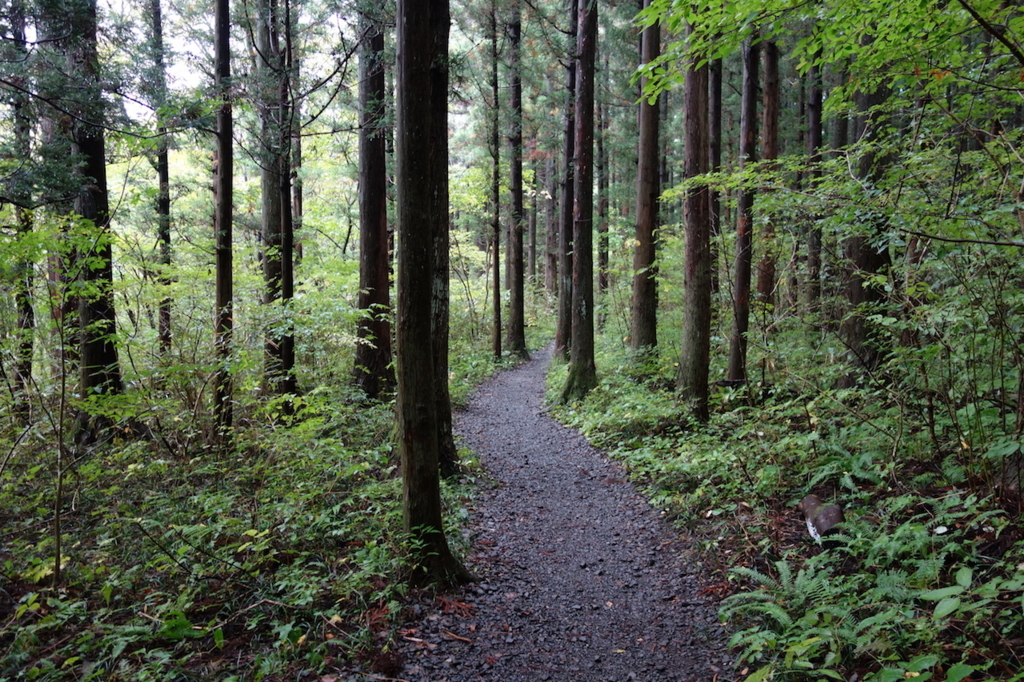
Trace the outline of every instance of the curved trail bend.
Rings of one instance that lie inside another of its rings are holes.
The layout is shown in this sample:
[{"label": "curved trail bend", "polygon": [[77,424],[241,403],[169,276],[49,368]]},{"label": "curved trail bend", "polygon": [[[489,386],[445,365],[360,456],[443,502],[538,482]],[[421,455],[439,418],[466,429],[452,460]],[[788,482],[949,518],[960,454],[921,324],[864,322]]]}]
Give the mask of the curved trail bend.
[{"label": "curved trail bend", "polygon": [[475,505],[469,568],[482,580],[454,596],[413,607],[420,619],[401,631],[401,652],[406,666],[394,677],[411,682],[528,681],[618,682],[709,681],[731,677],[731,660],[723,653],[724,639],[713,608],[698,596],[696,569],[688,563],[679,538],[626,480],[621,467],[590,446],[582,436],[545,415],[543,403],[544,375],[552,354],[551,346],[536,353],[531,361],[499,375],[479,388],[466,410],[456,415],[456,430],[464,444],[478,453],[495,486],[482,491]]}]

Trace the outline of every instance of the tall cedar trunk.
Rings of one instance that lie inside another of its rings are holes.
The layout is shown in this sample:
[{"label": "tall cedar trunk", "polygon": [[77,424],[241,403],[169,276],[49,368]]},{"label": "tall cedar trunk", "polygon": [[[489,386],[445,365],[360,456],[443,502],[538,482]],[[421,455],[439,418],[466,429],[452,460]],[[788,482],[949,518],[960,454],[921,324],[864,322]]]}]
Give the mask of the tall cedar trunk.
[{"label": "tall cedar trunk", "polygon": [[530,208],[528,213],[527,230],[528,234],[527,267],[527,278],[531,285],[536,288],[537,276],[537,227],[539,204],[539,185],[543,180],[543,175],[535,160],[532,164],[534,185],[530,193]]},{"label": "tall cedar trunk", "polygon": [[[301,106],[301,100],[297,98],[293,104],[292,111],[291,142],[292,156],[291,163],[292,217],[294,248],[294,261],[296,268],[301,264],[303,252],[301,237],[303,222],[303,198],[302,163]],[[301,62],[292,54],[292,65],[293,78],[297,80]]]},{"label": "tall cedar trunk", "polygon": [[[274,305],[279,303],[285,307],[283,315],[287,317],[287,306],[292,296],[292,200],[290,188],[291,164],[291,135],[288,48],[289,0],[262,0],[258,5],[256,38],[259,56],[258,65],[262,95],[259,104],[263,152],[261,163],[262,207],[262,226],[264,249],[265,304]],[[279,395],[295,393],[294,364],[294,336],[288,323],[276,322],[266,332],[265,355],[265,384],[270,393]]]},{"label": "tall cedar trunk", "polygon": [[[779,126],[780,103],[779,50],[776,42],[766,42],[764,48],[764,83],[762,103],[763,126],[762,131],[762,160],[768,163],[765,168],[771,170],[771,163],[779,157]],[[761,236],[762,254],[758,269],[757,289],[759,302],[765,307],[766,312],[770,313],[775,304],[776,255],[774,226],[769,218],[764,224]]]},{"label": "tall cedar trunk", "polygon": [[[811,167],[809,173],[809,191],[815,192],[814,182],[821,176],[819,151],[823,144],[822,113],[822,88],[820,66],[810,66],[807,76],[808,83],[807,122],[807,153]],[[812,311],[816,309],[821,293],[822,232],[818,217],[811,216],[812,223],[808,234],[807,249],[807,273],[806,294],[808,309]]]},{"label": "tall cedar trunk", "polygon": [[397,304],[396,312],[398,387],[396,408],[403,483],[403,516],[405,531],[410,534],[417,568],[416,582],[434,581],[446,585],[459,582],[469,576],[451,552],[443,533],[438,450],[438,423],[433,344],[423,342],[432,335],[435,235],[436,216],[430,215],[442,206],[431,197],[438,184],[432,176],[440,165],[434,159],[434,115],[432,67],[448,55],[437,53],[436,28],[441,22],[433,17],[447,14],[447,0],[397,0],[396,134]]},{"label": "tall cedar trunk", "polygon": [[358,324],[353,378],[356,385],[360,387],[370,399],[377,399],[394,389],[391,342],[387,208],[387,177],[385,140],[386,114],[385,66],[384,61],[385,35],[375,19],[365,13],[361,16],[363,40],[360,48],[359,71],[360,123],[359,140],[360,288],[358,307],[363,312]]},{"label": "tall cedar trunk", "polygon": [[[694,417],[702,421],[709,419],[708,384],[710,345],[711,300],[710,243],[710,196],[706,184],[689,188],[684,198],[684,303],[680,359],[676,389],[679,400],[688,404]],[[708,65],[695,68],[700,59],[696,56],[686,71],[684,89],[685,126],[684,135],[687,152],[684,163],[684,178],[693,178],[708,171]]]},{"label": "tall cedar trunk", "polygon": [[[29,395],[32,379],[32,362],[34,350],[35,318],[32,295],[33,283],[33,265],[30,259],[20,257],[15,265],[17,277],[14,289],[15,305],[17,312],[17,327],[19,336],[16,344],[14,411],[19,420],[27,424],[31,419],[31,402]],[[32,120],[29,113],[29,101],[26,95],[18,93],[13,96],[15,151],[22,159],[30,159],[32,152]],[[33,214],[30,208],[31,192],[29,180],[14,177],[13,182],[12,198],[14,203],[15,227],[19,241],[30,239],[33,228]],[[28,47],[26,37],[26,14],[23,0],[13,0],[10,9],[10,19],[13,39],[18,58],[28,58]]]},{"label": "tall cedar trunk", "polygon": [[[170,287],[171,281],[168,272],[171,262],[172,250],[171,235],[169,159],[169,132],[162,119],[158,125],[158,136],[156,155],[156,168],[158,179],[158,194],[156,199],[158,256],[158,261],[162,267],[159,283],[165,287]],[[165,52],[164,48],[161,0],[150,0],[151,32],[151,46],[153,61],[153,86],[154,90],[153,105],[158,109],[166,105],[167,95]],[[172,343],[172,298],[166,295],[160,302],[158,317],[158,341],[161,354],[169,353]]]},{"label": "tall cedar trunk", "polygon": [[[746,364],[747,334],[749,325],[751,279],[753,207],[755,190],[751,187],[740,189],[736,238],[736,252],[734,268],[733,321],[728,368],[728,380],[733,381],[746,381]],[[755,36],[743,44],[743,80],[741,104],[740,141],[739,165],[741,170],[756,161],[758,68],[760,56],[759,45]]]},{"label": "tall cedar trunk", "polygon": [[500,208],[500,117],[498,67],[497,0],[492,0],[489,17],[490,54],[492,106],[490,118],[490,151],[492,160],[491,189],[491,233],[493,306],[492,337],[492,352],[495,360],[500,360],[502,353],[502,335],[500,253],[501,235]]},{"label": "tall cedar trunk", "polygon": [[[842,386],[850,386],[877,369],[885,357],[885,351],[880,337],[868,322],[868,317],[878,311],[871,308],[885,300],[884,288],[871,281],[872,277],[885,272],[890,262],[886,241],[878,239],[884,226],[884,217],[867,212],[862,233],[849,235],[843,243],[843,252],[846,262],[844,289],[847,305],[847,313],[840,325],[840,337],[846,347],[851,372],[840,382]],[[869,146],[879,136],[880,114],[872,110],[883,103],[887,95],[883,90],[856,94],[858,137]],[[858,160],[856,171],[858,180],[868,188],[876,185],[889,162],[888,158],[880,158],[869,148]]]},{"label": "tall cedar trunk", "polygon": [[[710,62],[709,83],[709,98],[710,172],[720,172],[722,161],[722,91],[723,63],[722,59],[715,59]],[[712,293],[719,293],[718,245],[721,229],[722,210],[720,192],[714,188],[710,193],[711,209],[711,233],[710,238],[711,256],[711,281]]]},{"label": "tall cedar trunk", "polygon": [[[596,153],[595,169],[597,188],[597,233],[598,237],[597,252],[597,303],[599,310],[597,321],[598,329],[603,329],[607,315],[607,294],[609,286],[609,195],[608,161],[606,151],[606,140],[609,121],[607,108],[601,98],[596,98],[595,110],[596,114],[596,131],[595,135]],[[603,73],[608,74],[607,59]]]},{"label": "tall cedar trunk", "polygon": [[451,477],[459,472],[457,448],[454,441],[449,383],[449,359],[450,237],[448,166],[448,108],[449,66],[448,43],[451,20],[448,0],[433,0],[430,17],[430,28],[433,45],[433,58],[430,65],[430,166],[431,198],[433,202],[430,211],[431,229],[434,247],[431,336],[433,349],[436,412],[437,416],[439,470],[442,476]]},{"label": "tall cedar trunk", "polygon": [[[631,347],[636,350],[657,348],[657,244],[658,198],[660,194],[659,171],[659,102],[642,95],[639,105],[639,130],[635,234],[633,266]],[[648,64],[656,60],[660,52],[660,25],[655,23],[643,30],[641,63]],[[651,0],[644,0],[645,7],[650,5]],[[646,83],[646,79],[641,79],[641,89]]]},{"label": "tall cedar trunk", "polygon": [[566,60],[566,101],[563,146],[563,175],[558,255],[559,269],[558,306],[556,324],[555,355],[568,361],[572,334],[573,268],[573,214],[575,187],[575,144],[577,84],[577,45],[575,39],[577,32],[579,4],[580,0],[568,0],[569,18],[569,35],[573,37]]},{"label": "tall cedar trunk", "polygon": [[[123,391],[116,342],[116,317],[114,309],[112,251],[109,221],[104,134],[103,128],[90,122],[105,120],[100,81],[97,42],[96,0],[89,0],[83,7],[73,29],[79,43],[74,61],[89,92],[89,99],[73,126],[74,145],[83,159],[81,183],[75,202],[75,213],[94,224],[96,232],[92,248],[83,254],[81,279],[88,294],[80,298],[79,309],[81,341],[80,350],[80,391],[83,398],[97,394],[115,394]],[[89,418],[81,437],[93,438],[106,423],[107,419]],[[91,267],[85,264],[91,261],[95,263]]]},{"label": "tall cedar trunk", "polygon": [[216,83],[221,99],[217,114],[217,142],[215,180],[215,214],[214,218],[216,283],[215,292],[215,344],[218,366],[214,380],[215,398],[214,408],[216,421],[225,437],[233,422],[231,373],[229,368],[232,352],[233,307],[232,249],[233,157],[233,127],[231,95],[230,44],[230,0],[217,0],[215,24],[215,65]]},{"label": "tall cedar trunk", "polygon": [[557,296],[558,280],[558,224],[556,211],[558,204],[558,183],[556,177],[558,169],[558,164],[554,153],[549,153],[545,162],[545,181],[546,185],[545,208],[545,278],[544,282],[546,291],[550,294]]},{"label": "tall cedar trunk", "polygon": [[584,397],[597,383],[594,348],[593,243],[593,187],[594,105],[597,44],[597,0],[582,0],[579,9],[577,55],[578,88],[575,112],[575,183],[573,213],[572,324],[570,357],[567,377],[561,398],[563,403]]},{"label": "tall cedar trunk", "polygon": [[524,282],[525,276],[523,238],[524,233],[522,99],[521,66],[521,13],[518,1],[514,0],[510,11],[511,17],[507,27],[510,53],[510,106],[511,128],[508,140],[510,149],[510,181],[511,203],[509,253],[509,316],[506,343],[510,352],[524,359],[529,357],[525,340],[525,327]]}]

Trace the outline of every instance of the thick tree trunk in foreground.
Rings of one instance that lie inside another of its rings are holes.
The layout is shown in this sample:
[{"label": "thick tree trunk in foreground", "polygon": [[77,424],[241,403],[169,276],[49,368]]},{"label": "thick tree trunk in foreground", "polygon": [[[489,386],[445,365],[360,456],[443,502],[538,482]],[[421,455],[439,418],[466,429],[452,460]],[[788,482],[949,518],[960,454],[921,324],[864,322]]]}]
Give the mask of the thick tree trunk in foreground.
[{"label": "thick tree trunk in foreground", "polygon": [[597,0],[584,0],[579,9],[577,61],[578,91],[576,100],[575,175],[572,288],[572,322],[571,347],[568,374],[561,398],[565,402],[581,398],[598,384],[594,355],[593,237],[593,184],[594,110],[597,40]]},{"label": "thick tree trunk in foreground", "polygon": [[459,473],[457,448],[454,440],[449,382],[449,364],[450,232],[448,166],[448,102],[449,80],[448,44],[451,21],[448,0],[433,0],[431,7],[430,26],[434,57],[430,66],[431,108],[430,117],[430,180],[432,184],[430,216],[434,248],[431,337],[433,349],[437,420],[439,469],[442,476],[451,477]]},{"label": "thick tree trunk in foreground", "polygon": [[[635,238],[633,269],[631,345],[634,350],[657,349],[657,304],[656,235],[658,216],[658,198],[660,194],[659,171],[659,104],[657,98],[652,102],[642,95],[639,107],[639,130]],[[644,29],[642,36],[642,62],[646,64],[658,59],[660,42],[660,26],[656,23]],[[641,92],[647,80],[641,79]],[[650,5],[650,0],[644,0],[645,7]]]},{"label": "thick tree trunk in foreground", "polygon": [[447,53],[440,54],[434,31],[448,12],[448,0],[399,0],[397,8],[396,135],[397,301],[396,308],[398,384],[396,409],[403,481],[403,515],[405,531],[410,535],[417,568],[416,582],[434,581],[443,585],[457,584],[471,576],[452,554],[443,533],[440,488],[436,376],[433,344],[423,342],[432,335],[435,237],[434,227],[439,218],[432,214],[442,207],[432,196],[438,185],[433,175],[442,164],[430,157],[436,151],[432,67],[447,59]]},{"label": "thick tree trunk in foreground", "polygon": [[371,400],[393,390],[395,380],[392,365],[390,309],[385,130],[386,124],[384,54],[385,36],[375,19],[363,14],[363,40],[360,51],[359,78],[360,113],[359,146],[360,284],[358,307],[364,314],[358,323],[353,380]]},{"label": "thick tree trunk in foreground", "polygon": [[[709,418],[708,397],[711,307],[710,236],[710,197],[706,184],[689,189],[684,200],[684,236],[685,242],[684,265],[684,306],[680,359],[676,389],[679,400],[688,404],[694,417],[704,422]],[[696,69],[691,65],[686,74],[684,90],[686,124],[684,133],[687,152],[684,167],[684,178],[692,178],[708,171],[708,65]]]},{"label": "thick tree trunk in foreground", "polygon": [[[26,424],[31,420],[31,401],[29,397],[32,381],[35,328],[35,318],[32,294],[33,286],[33,262],[27,258],[19,258],[15,265],[17,278],[14,288],[15,305],[17,312],[17,327],[19,336],[16,344],[14,410],[19,420]],[[13,98],[15,151],[23,159],[31,159],[33,122],[29,112],[29,101],[27,95],[15,94]],[[33,213],[29,207],[31,200],[31,187],[28,179],[13,178],[15,227],[19,241],[30,239],[33,228]],[[16,53],[20,58],[28,58],[28,47],[26,37],[26,15],[23,0],[15,0],[10,6],[10,18]]]}]

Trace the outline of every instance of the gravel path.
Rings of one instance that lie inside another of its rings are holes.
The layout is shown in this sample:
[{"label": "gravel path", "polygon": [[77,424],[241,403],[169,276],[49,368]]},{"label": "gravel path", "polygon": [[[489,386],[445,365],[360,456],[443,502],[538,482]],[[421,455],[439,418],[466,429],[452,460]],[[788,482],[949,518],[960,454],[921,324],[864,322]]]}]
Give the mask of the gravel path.
[{"label": "gravel path", "polygon": [[466,410],[456,415],[456,430],[464,444],[477,452],[494,484],[478,498],[471,528],[473,548],[467,564],[481,581],[452,596],[413,605],[417,619],[400,632],[403,667],[393,678],[415,682],[615,681],[724,680],[732,677],[731,659],[723,652],[724,640],[713,606],[699,597],[696,570],[686,559],[681,541],[625,479],[622,469],[589,445],[583,437],[547,416],[542,402],[545,372],[551,357],[550,346],[516,369],[502,373],[478,389]]}]

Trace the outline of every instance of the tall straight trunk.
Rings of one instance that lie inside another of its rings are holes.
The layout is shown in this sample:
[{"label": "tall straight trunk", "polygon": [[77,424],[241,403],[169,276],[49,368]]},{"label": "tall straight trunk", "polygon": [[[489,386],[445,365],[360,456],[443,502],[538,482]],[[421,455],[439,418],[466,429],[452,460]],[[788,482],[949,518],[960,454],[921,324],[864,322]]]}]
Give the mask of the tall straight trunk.
[{"label": "tall straight trunk", "polygon": [[[258,69],[262,94],[259,104],[263,150],[261,162],[263,257],[265,285],[264,304],[269,305],[282,305],[287,319],[287,307],[293,293],[292,250],[291,144],[289,37],[290,8],[287,0],[262,0],[257,5],[257,27]],[[296,393],[294,370],[294,336],[289,324],[277,322],[266,331],[265,354],[265,381],[268,392],[278,395]]]},{"label": "tall straight trunk", "polygon": [[558,169],[557,161],[554,153],[550,153],[547,157],[545,163],[545,230],[545,278],[544,282],[546,291],[557,296],[558,280],[558,237],[559,231],[556,211],[558,204],[558,183],[556,177]]},{"label": "tall straight trunk", "polygon": [[[597,258],[597,304],[600,311],[597,318],[598,329],[603,328],[607,314],[607,294],[609,286],[609,195],[608,161],[606,151],[606,141],[608,125],[608,111],[602,99],[596,97],[596,130],[595,134],[596,154],[595,169],[597,188]],[[605,74],[608,71],[606,62]]]},{"label": "tall straight trunk", "polygon": [[501,227],[500,216],[500,96],[498,70],[497,0],[492,0],[489,18],[490,53],[492,106],[490,117],[490,151],[492,160],[491,191],[491,218],[492,282],[493,309],[492,334],[492,352],[496,361],[502,357],[501,273],[500,262]]},{"label": "tall straight trunk", "polygon": [[[171,264],[172,250],[171,233],[169,159],[169,131],[162,119],[158,124],[158,136],[156,155],[156,168],[158,179],[158,193],[156,201],[157,224],[158,260],[162,268],[159,283],[165,287],[170,287],[171,281],[167,272]],[[154,100],[153,104],[158,108],[166,105],[167,97],[166,70],[161,0],[150,0],[151,35],[151,47],[153,60]],[[158,341],[161,354],[166,355],[170,351],[172,343],[172,300],[168,295],[160,300],[158,319]]]},{"label": "tall straight trunk", "polygon": [[597,378],[594,351],[593,240],[593,186],[594,110],[597,40],[597,0],[583,0],[580,4],[578,18],[577,66],[578,84],[575,112],[575,182],[573,214],[572,325],[570,357],[566,382],[561,397],[563,402],[579,399],[597,385]]},{"label": "tall straight trunk", "polygon": [[[710,195],[706,185],[698,185],[687,190],[684,201],[684,302],[680,360],[676,387],[678,399],[688,405],[695,418],[705,422],[709,417],[708,383],[710,348],[711,298],[710,245]],[[706,64],[697,68],[698,56],[687,67],[684,88],[685,127],[684,134],[687,153],[684,162],[684,178],[690,178],[705,174],[708,169],[708,68]]]},{"label": "tall straight trunk", "polygon": [[532,165],[534,185],[530,194],[530,205],[527,222],[528,247],[527,252],[527,279],[535,288],[537,279],[537,229],[539,205],[540,183],[543,179],[542,172],[534,161]]},{"label": "tall straight trunk", "polygon": [[[18,419],[27,424],[31,418],[31,402],[29,395],[32,379],[35,327],[35,318],[32,294],[33,286],[33,264],[30,259],[21,257],[15,264],[17,278],[14,289],[18,336],[15,352],[15,367],[14,412]],[[29,101],[27,95],[16,93],[13,98],[13,113],[15,152],[23,159],[32,158],[32,132],[33,122],[29,113]],[[31,191],[28,179],[14,178],[12,192],[14,204],[15,227],[19,241],[29,241],[33,228],[33,214],[30,208]],[[26,14],[23,0],[14,0],[10,7],[10,18],[13,40],[18,58],[27,59],[29,53],[26,37]]]},{"label": "tall straight trunk", "polygon": [[[80,171],[81,183],[75,202],[75,212],[81,217],[92,222],[96,230],[93,246],[83,254],[81,276],[85,290],[94,292],[81,297],[79,307],[80,339],[80,391],[83,398],[99,394],[107,395],[123,392],[116,342],[116,317],[114,308],[112,246],[107,188],[104,129],[90,122],[105,120],[100,81],[97,36],[97,9],[95,0],[89,0],[83,7],[74,27],[79,46],[74,60],[91,98],[73,126],[73,148],[84,160]],[[89,436],[94,436],[107,420],[89,418]]]},{"label": "tall straight trunk", "polygon": [[524,359],[529,357],[525,339],[525,277],[523,240],[524,232],[523,169],[523,127],[521,67],[521,14],[518,0],[513,0],[507,30],[510,52],[510,105],[511,129],[509,137],[510,157],[510,183],[511,201],[509,257],[510,282],[509,315],[506,344],[510,352]]},{"label": "tall straight trunk", "polygon": [[[559,265],[558,307],[556,323],[555,356],[568,360],[572,337],[573,265],[573,213],[575,189],[575,144],[577,84],[577,44],[573,38],[566,61],[566,101],[562,158],[564,166],[562,189],[558,255]],[[569,20],[569,35],[575,37],[577,33],[579,4],[580,0],[568,0]]]},{"label": "tall straight trunk", "polygon": [[432,197],[439,184],[432,176],[442,164],[431,156],[436,152],[432,66],[448,55],[438,53],[437,29],[448,15],[448,0],[397,0],[396,130],[395,135],[396,165],[397,273],[397,305],[396,312],[398,387],[396,408],[403,488],[403,518],[405,531],[410,535],[417,569],[416,582],[458,583],[470,576],[451,552],[443,532],[438,445],[438,409],[433,344],[423,342],[433,334],[433,297],[436,212],[443,206]]},{"label": "tall straight trunk", "polygon": [[[633,267],[632,300],[631,348],[637,350],[657,348],[657,264],[658,198],[660,194],[659,171],[659,130],[660,116],[658,100],[642,96],[639,105],[639,130],[635,233]],[[655,23],[642,31],[642,63],[648,64],[658,59],[660,51],[660,25]],[[644,0],[645,7],[650,5],[651,0]],[[641,79],[641,89],[646,83],[646,79]]]},{"label": "tall straight trunk", "polygon": [[[767,162],[766,169],[771,169],[771,163],[779,157],[779,125],[780,103],[779,52],[777,42],[766,42],[764,48],[764,82],[762,102],[762,159]],[[761,236],[762,254],[758,269],[757,289],[759,302],[770,312],[775,306],[776,262],[774,225],[770,219],[765,221]]]},{"label": "tall straight trunk", "polygon": [[[720,172],[722,163],[722,93],[723,63],[722,59],[711,60],[709,75],[709,114],[710,172]],[[711,284],[713,293],[719,293],[718,245],[722,222],[722,210],[720,192],[713,188],[710,192],[711,209]]]},{"label": "tall straight trunk", "polygon": [[[738,214],[734,271],[733,322],[727,378],[731,381],[746,381],[746,363],[747,335],[749,324],[752,257],[752,237],[754,189],[749,187],[740,189],[738,201]],[[756,161],[758,68],[760,57],[760,49],[755,35],[743,45],[743,81],[741,102],[740,143],[739,168],[743,169]]]},{"label": "tall straight trunk", "polygon": [[231,99],[230,38],[230,0],[216,0],[215,33],[215,71],[216,83],[221,99],[216,116],[217,126],[217,142],[215,180],[215,214],[214,218],[215,240],[215,347],[218,365],[214,382],[215,399],[214,408],[216,421],[225,438],[233,423],[232,388],[230,365],[232,350],[233,314],[232,242],[233,196],[233,123]]},{"label": "tall straight trunk", "polygon": [[449,381],[450,279],[450,215],[448,172],[448,104],[449,78],[448,44],[451,20],[448,0],[432,0],[430,16],[430,28],[434,57],[430,64],[430,164],[429,175],[432,186],[430,216],[433,239],[433,265],[431,337],[432,341],[438,438],[438,452],[439,470],[442,476],[451,477],[459,473],[459,460],[454,439]]},{"label": "tall straight trunk", "polygon": [[[813,193],[815,181],[821,176],[820,161],[820,150],[823,144],[822,113],[822,88],[820,66],[810,66],[807,76],[808,83],[807,122],[807,154],[811,167],[809,173],[809,190]],[[808,308],[813,311],[817,306],[821,293],[822,232],[819,220],[812,216],[812,223],[808,233],[807,248],[807,272],[806,295]]]},{"label": "tall straight trunk", "polygon": [[387,207],[387,180],[385,130],[387,126],[384,53],[385,36],[376,19],[365,13],[361,16],[363,40],[360,47],[359,70],[360,123],[359,138],[360,287],[358,305],[363,315],[358,322],[353,379],[369,398],[376,399],[394,388],[391,341]]}]

